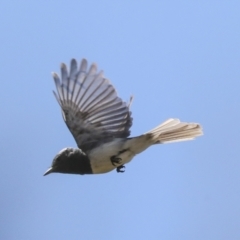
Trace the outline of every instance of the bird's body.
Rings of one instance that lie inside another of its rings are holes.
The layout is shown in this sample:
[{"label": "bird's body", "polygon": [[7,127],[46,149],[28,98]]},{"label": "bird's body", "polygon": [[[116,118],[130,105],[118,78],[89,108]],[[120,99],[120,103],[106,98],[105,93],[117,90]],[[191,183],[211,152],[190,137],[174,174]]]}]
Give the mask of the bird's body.
[{"label": "bird's body", "polygon": [[89,159],[91,159],[91,165],[93,173],[105,173],[113,170],[117,167],[113,165],[111,161],[109,161],[112,157],[116,157],[120,159],[121,159],[120,164],[120,166],[125,164],[131,161],[134,156],[139,153],[146,149],[149,145],[145,140],[147,136],[140,136],[142,137],[130,138],[125,139],[123,138],[118,138],[108,143],[103,144],[98,147],[93,149],[89,155]]},{"label": "bird's body", "polygon": [[96,64],[92,64],[87,71],[87,61],[83,58],[78,71],[76,59],[72,59],[70,67],[70,72],[68,73],[65,63],[61,65],[61,80],[55,72],[53,75],[57,90],[54,94],[62,110],[63,118],[68,127],[75,139],[79,148],[66,148],[60,151],[53,160],[52,166],[48,169],[44,175],[54,172],[74,174],[91,174],[106,173],[115,169],[119,172],[124,172],[124,164],[130,162],[136,154],[138,154],[154,144],[191,140],[198,136],[202,135],[202,130],[200,125],[195,123],[184,123],[177,119],[169,119],[150,131],[137,137],[129,138],[132,121],[130,109],[132,98],[128,104],[124,102],[117,96],[116,91],[109,81],[103,77],[103,72],[97,72]]}]

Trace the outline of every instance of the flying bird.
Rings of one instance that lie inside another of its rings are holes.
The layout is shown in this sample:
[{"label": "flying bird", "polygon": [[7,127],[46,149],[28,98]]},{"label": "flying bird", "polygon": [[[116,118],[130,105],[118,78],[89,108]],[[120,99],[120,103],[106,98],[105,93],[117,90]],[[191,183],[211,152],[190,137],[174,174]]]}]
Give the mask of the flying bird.
[{"label": "flying bird", "polygon": [[190,123],[182,122],[178,119],[169,119],[153,129],[137,137],[129,137],[132,124],[132,120],[130,108],[132,101],[132,96],[127,104],[119,98],[115,89],[108,79],[104,78],[103,71],[98,71],[95,62],[88,67],[87,59],[82,59],[79,68],[76,60],[72,58],[69,71],[64,63],[61,64],[61,78],[56,73],[52,73],[56,88],[56,92],[53,92],[61,108],[63,118],[66,124],[73,136],[77,144],[78,148],[67,147],[61,150],[54,158],[51,166],[44,174],[44,176],[53,172],[73,174],[95,174],[106,173],[116,169],[117,172],[124,172],[126,163],[130,162],[134,156],[142,152],[152,145],[181,141],[191,140],[203,134],[201,126],[196,123]]}]

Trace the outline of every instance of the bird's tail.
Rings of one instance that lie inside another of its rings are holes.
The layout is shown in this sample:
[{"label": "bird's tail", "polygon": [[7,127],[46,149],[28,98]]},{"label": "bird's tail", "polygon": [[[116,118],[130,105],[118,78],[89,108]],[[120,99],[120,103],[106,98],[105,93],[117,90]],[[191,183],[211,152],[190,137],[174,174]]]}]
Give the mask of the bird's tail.
[{"label": "bird's tail", "polygon": [[203,133],[202,129],[200,125],[196,123],[190,123],[182,122],[181,123],[179,119],[169,119],[164,122],[155,128],[144,134],[149,137],[150,141],[151,139],[152,144],[164,143],[168,143],[182,141],[192,140],[199,136],[203,135]]},{"label": "bird's tail", "polygon": [[124,146],[125,149],[131,149],[131,151],[135,154],[137,154],[143,151],[149,147],[154,144],[166,143],[182,141],[192,140],[197,137],[203,135],[203,133],[202,129],[200,125],[196,123],[188,123],[182,122],[181,123],[179,119],[168,119],[160,125],[144,134],[137,137],[131,138],[127,141],[126,142]]}]

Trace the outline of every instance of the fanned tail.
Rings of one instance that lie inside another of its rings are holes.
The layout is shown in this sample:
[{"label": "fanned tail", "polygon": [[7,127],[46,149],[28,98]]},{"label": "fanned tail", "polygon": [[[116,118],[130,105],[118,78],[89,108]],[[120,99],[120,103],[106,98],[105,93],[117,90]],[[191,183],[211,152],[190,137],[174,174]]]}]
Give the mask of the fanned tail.
[{"label": "fanned tail", "polygon": [[155,128],[144,134],[148,136],[149,136],[153,144],[164,143],[168,143],[182,141],[192,140],[199,136],[203,135],[203,133],[202,129],[200,125],[196,123],[190,123],[182,122],[181,123],[179,119],[169,119],[164,122]]}]

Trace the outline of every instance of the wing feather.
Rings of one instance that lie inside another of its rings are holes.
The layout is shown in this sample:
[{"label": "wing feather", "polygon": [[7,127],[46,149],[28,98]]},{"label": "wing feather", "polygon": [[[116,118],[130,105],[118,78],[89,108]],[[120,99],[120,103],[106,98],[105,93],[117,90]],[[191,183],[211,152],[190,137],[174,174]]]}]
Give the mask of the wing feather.
[{"label": "wing feather", "polygon": [[115,89],[111,83],[104,76],[103,71],[97,71],[97,66],[94,62],[88,70],[88,64],[86,59],[82,60],[79,68],[78,68],[76,59],[71,59],[70,68],[68,73],[67,67],[63,62],[61,65],[61,80],[56,73],[52,73],[56,88],[56,92],[53,93],[62,110],[64,121],[73,135],[79,147],[80,148],[87,153],[91,148],[95,147],[104,142],[108,142],[117,137],[126,137],[130,135],[130,128],[132,124],[131,112],[129,111],[129,107],[132,100],[132,97],[129,104],[125,103],[118,97]]}]

